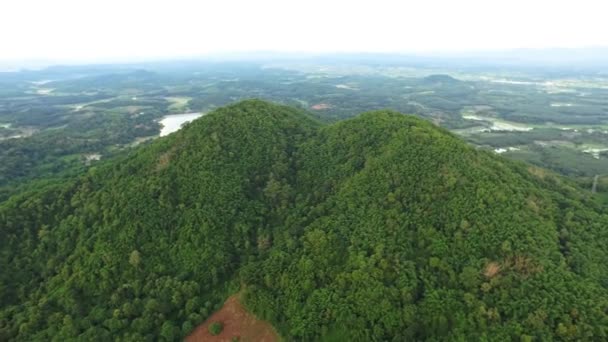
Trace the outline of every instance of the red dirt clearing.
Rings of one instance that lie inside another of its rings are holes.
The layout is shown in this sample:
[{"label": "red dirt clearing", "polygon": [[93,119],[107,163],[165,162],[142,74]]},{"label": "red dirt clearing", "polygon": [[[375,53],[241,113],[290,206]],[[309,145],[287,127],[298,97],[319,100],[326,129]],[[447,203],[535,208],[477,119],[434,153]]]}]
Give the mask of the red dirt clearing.
[{"label": "red dirt clearing", "polygon": [[331,108],[331,105],[324,103],[318,103],[320,104],[316,104],[312,106],[311,105],[311,109],[316,110],[323,110]]},{"label": "red dirt clearing", "polygon": [[[278,335],[269,323],[258,319],[253,315],[247,311],[239,301],[236,295],[228,298],[221,309],[215,313],[193,331],[185,340],[188,342],[230,342],[234,337],[238,337],[238,342],[277,342],[280,340]],[[221,322],[224,328],[220,334],[213,336],[209,333],[208,328],[214,322]]]}]

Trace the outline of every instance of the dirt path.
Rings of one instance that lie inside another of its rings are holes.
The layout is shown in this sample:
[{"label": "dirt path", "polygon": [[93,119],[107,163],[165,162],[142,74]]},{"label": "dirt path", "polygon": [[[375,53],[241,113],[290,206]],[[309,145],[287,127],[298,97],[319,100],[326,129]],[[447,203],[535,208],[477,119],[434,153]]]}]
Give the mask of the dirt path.
[{"label": "dirt path", "polygon": [[[238,342],[277,342],[281,340],[272,326],[267,322],[258,319],[253,315],[247,311],[239,301],[237,296],[235,295],[228,298],[221,309],[216,312],[203,323],[197,327],[185,340],[188,342],[231,342],[233,338],[238,337]],[[223,330],[219,335],[213,336],[208,332],[208,326],[214,322],[221,322],[223,325]]]}]

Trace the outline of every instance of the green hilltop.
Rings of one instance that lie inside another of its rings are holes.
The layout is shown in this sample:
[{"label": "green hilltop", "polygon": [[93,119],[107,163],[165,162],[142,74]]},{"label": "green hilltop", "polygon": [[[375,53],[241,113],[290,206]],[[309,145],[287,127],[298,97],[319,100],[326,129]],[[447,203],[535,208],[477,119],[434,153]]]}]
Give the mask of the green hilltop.
[{"label": "green hilltop", "polygon": [[425,121],[390,111],[369,112],[331,125],[321,124],[297,109],[251,99],[213,111],[178,131],[128,155],[90,168],[87,174],[64,183],[17,195],[0,204],[0,340],[31,341],[179,340],[215,311],[228,296],[242,290],[245,305],[259,317],[270,321],[286,340],[371,341],[446,340],[608,340],[608,216],[604,209],[571,183],[548,172],[477,150],[453,135]]}]

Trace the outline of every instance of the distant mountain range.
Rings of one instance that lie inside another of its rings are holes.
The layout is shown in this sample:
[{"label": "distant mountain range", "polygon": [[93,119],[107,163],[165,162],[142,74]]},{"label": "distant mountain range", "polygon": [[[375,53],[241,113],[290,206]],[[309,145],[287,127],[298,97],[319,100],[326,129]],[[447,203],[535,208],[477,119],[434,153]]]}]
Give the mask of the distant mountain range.
[{"label": "distant mountain range", "polygon": [[328,62],[333,63],[354,63],[400,65],[426,65],[430,64],[446,66],[465,67],[527,67],[562,68],[600,71],[605,73],[608,66],[608,47],[590,47],[588,48],[557,48],[529,49],[483,50],[455,52],[451,51],[410,52],[398,53],[321,53],[299,52],[264,51],[225,53],[220,53],[198,56],[184,56],[172,58],[140,58],[136,60],[119,59],[111,60],[74,60],[70,61],[54,60],[0,60],[0,72],[15,71],[26,69],[36,70],[55,65],[91,65],[114,64],[118,65],[133,64],[151,64],[178,62],[194,63],[199,62],[257,62],[280,61],[302,61],[312,63]]}]

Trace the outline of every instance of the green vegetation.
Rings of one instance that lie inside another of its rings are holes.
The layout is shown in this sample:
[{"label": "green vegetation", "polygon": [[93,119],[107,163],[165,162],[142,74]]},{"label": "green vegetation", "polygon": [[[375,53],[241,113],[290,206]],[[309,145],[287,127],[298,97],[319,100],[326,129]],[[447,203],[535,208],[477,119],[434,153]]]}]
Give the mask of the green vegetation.
[{"label": "green vegetation", "polygon": [[251,100],[215,110],[171,135],[109,161],[92,166],[80,176],[15,195],[0,205],[0,340],[32,341],[53,340],[178,340],[211,315],[229,295],[244,290],[244,304],[258,316],[273,323],[281,335],[290,340],[378,341],[383,340],[604,340],[608,338],[608,214],[588,192],[545,170],[509,160],[470,146],[452,134],[424,120],[390,111],[372,111],[332,125],[322,125],[298,109]]},{"label": "green vegetation", "polygon": [[[286,62],[269,65],[250,62],[215,63],[211,62],[152,63],[143,65],[60,67],[12,73],[0,73],[0,202],[19,192],[32,180],[48,180],[83,173],[91,163],[85,158],[99,153],[104,160],[157,136],[160,128],[158,120],[168,113],[205,112],[237,101],[255,97],[301,108],[323,122],[335,122],[367,111],[389,109],[419,116],[457,133],[473,144],[492,149],[517,146],[523,152],[504,155],[527,161],[572,177],[605,176],[605,156],[596,157],[584,152],[588,147],[608,148],[608,81],[605,75],[583,71],[555,70],[481,67],[477,66],[436,68],[436,62],[410,64],[406,61],[389,59],[386,66],[373,61],[355,60],[333,61],[321,59],[312,60],[310,65]],[[531,128],[526,132],[521,132],[493,127],[492,122]],[[560,151],[544,151],[558,142]]]},{"label": "green vegetation", "polygon": [[222,332],[223,328],[223,326],[221,322],[215,322],[209,325],[209,333],[214,336],[218,335]]}]

